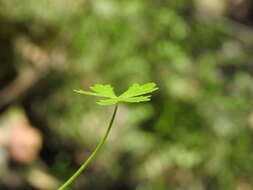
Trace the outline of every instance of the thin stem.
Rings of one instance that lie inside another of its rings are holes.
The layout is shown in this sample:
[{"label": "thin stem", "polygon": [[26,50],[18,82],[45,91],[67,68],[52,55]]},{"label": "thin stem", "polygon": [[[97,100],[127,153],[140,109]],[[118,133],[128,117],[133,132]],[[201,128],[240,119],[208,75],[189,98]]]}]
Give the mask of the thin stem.
[{"label": "thin stem", "polygon": [[56,190],[63,190],[71,184],[84,170],[87,166],[94,158],[100,149],[101,149],[105,142],[108,136],[113,124],[118,108],[118,104],[116,104],[114,110],[112,117],[105,134],[103,138],[102,138],[97,146],[93,152],[88,158],[74,174],[60,187]]}]

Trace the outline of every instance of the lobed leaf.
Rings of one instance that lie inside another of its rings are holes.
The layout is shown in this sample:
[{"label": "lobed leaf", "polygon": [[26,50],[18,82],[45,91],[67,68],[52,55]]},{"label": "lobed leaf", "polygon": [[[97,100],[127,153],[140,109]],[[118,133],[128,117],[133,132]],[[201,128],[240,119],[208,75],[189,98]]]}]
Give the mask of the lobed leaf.
[{"label": "lobed leaf", "polygon": [[150,93],[158,89],[155,83],[149,83],[142,85],[141,85],[137,83],[134,84],[126,91],[120,95],[120,97],[129,98],[129,97],[133,97],[145,94]]},{"label": "lobed leaf", "polygon": [[97,104],[102,105],[108,105],[115,104],[119,102],[127,102],[132,103],[150,101],[150,99],[151,95],[140,96],[145,94],[150,93],[158,89],[158,88],[155,83],[149,83],[142,85],[135,83],[126,91],[119,96],[116,96],[114,91],[112,87],[109,85],[96,84],[96,85],[90,87],[91,91],[77,90],[73,90],[76,92],[82,94],[95,96],[109,98],[109,99],[100,100],[96,102]]}]

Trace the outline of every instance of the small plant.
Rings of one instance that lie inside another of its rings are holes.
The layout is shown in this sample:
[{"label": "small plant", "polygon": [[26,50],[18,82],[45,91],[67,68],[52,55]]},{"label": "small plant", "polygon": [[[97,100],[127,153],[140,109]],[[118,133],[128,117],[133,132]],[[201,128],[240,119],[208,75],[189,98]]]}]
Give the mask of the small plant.
[{"label": "small plant", "polygon": [[88,158],[74,174],[60,187],[59,186],[58,190],[63,190],[67,188],[81,173],[94,158],[100,149],[101,149],[105,142],[108,136],[114,121],[118,108],[118,103],[121,102],[135,103],[142,102],[150,101],[150,99],[151,95],[147,95],[147,94],[152,92],[158,89],[158,88],[155,83],[149,83],[142,85],[135,83],[127,90],[119,96],[116,95],[112,87],[108,85],[97,84],[89,88],[93,91],[75,90],[74,91],[80,94],[96,96],[102,98],[106,98],[95,102],[98,104],[103,106],[108,105],[115,104],[114,111],[104,137],[102,138],[97,146],[93,152]]}]

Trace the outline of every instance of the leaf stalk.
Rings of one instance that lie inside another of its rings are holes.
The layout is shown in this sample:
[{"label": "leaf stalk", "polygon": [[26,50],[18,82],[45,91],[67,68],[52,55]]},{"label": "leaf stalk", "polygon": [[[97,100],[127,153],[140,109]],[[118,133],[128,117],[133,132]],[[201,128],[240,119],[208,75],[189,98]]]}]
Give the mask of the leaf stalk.
[{"label": "leaf stalk", "polygon": [[111,130],[118,108],[118,104],[115,104],[114,111],[109,124],[107,128],[106,132],[104,136],[100,141],[98,145],[97,145],[95,149],[92,153],[88,158],[74,174],[61,186],[56,190],[65,190],[80,174],[84,171],[87,166],[95,157],[99,151],[105,143],[106,140]]}]

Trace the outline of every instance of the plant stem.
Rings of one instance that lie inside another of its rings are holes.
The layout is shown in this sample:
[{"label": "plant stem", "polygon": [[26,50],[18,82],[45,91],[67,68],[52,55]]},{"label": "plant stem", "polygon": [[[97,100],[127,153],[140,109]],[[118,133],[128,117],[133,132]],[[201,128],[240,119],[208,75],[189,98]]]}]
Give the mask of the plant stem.
[{"label": "plant stem", "polygon": [[56,190],[63,190],[69,186],[84,170],[87,166],[94,158],[100,149],[101,149],[105,142],[108,136],[113,124],[118,108],[118,104],[116,104],[114,110],[113,114],[107,129],[105,134],[103,138],[102,138],[97,146],[93,152],[88,158],[74,174],[60,187]]}]

